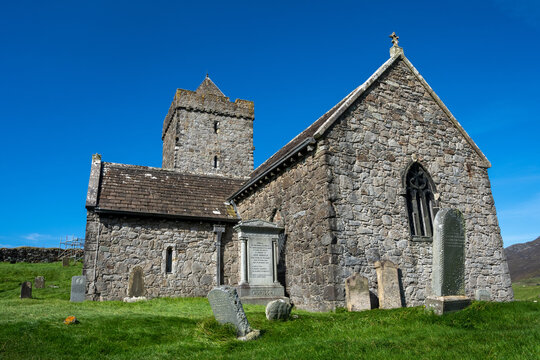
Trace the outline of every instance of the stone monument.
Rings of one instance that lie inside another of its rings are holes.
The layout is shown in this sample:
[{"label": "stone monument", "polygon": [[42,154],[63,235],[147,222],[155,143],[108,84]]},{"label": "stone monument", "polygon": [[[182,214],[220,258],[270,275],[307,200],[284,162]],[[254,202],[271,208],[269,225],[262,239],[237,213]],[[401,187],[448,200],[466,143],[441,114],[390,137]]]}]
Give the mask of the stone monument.
[{"label": "stone monument", "polygon": [[68,267],[70,264],[69,258],[68,257],[64,257],[63,259],[62,257],[62,266],[64,267]]},{"label": "stone monument", "polygon": [[278,299],[268,303],[265,310],[266,318],[269,320],[286,320],[289,318],[293,305],[287,301],[282,299]]},{"label": "stone monument", "polygon": [[365,277],[357,273],[355,273],[346,279],[345,281],[346,303],[348,311],[357,311],[370,310],[372,306],[369,288],[368,279]]},{"label": "stone monument", "polygon": [[242,304],[234,287],[226,286],[219,286],[211,290],[207,296],[215,318],[220,324],[231,324],[237,329],[237,335],[240,340],[250,340],[259,336],[260,332],[261,331],[252,329],[244,312]]},{"label": "stone monument", "polygon": [[461,310],[470,304],[470,300],[465,295],[465,225],[462,213],[456,209],[442,209],[437,214],[434,221],[433,250],[432,289],[432,295],[426,298],[426,309],[430,309],[439,315],[449,312]]},{"label": "stone monument", "polygon": [[398,267],[393,262],[386,260],[381,261],[376,261],[374,265],[377,275],[378,288],[379,308],[384,309],[400,308],[402,305],[400,290],[398,271]]},{"label": "stone monument", "polygon": [[491,294],[489,290],[485,289],[477,289],[475,292],[475,300],[480,301],[490,301],[491,299]]},{"label": "stone monument", "polygon": [[143,269],[139,266],[135,266],[132,271],[129,278],[128,293],[128,297],[134,298],[143,297],[145,292],[144,287],[144,276]]},{"label": "stone monument", "polygon": [[36,289],[39,288],[44,288],[45,286],[45,280],[43,276],[39,276],[35,278],[34,283]]},{"label": "stone monument", "polygon": [[261,220],[250,220],[243,221],[234,227],[238,234],[241,246],[240,282],[238,286],[238,293],[243,302],[264,305],[273,300],[284,298],[284,287],[278,282],[277,275],[277,266],[279,253],[278,246],[279,235],[284,229],[275,224]]},{"label": "stone monument", "polygon": [[82,302],[85,300],[86,286],[86,276],[83,275],[79,276],[72,276],[70,301],[73,302]]},{"label": "stone monument", "polygon": [[20,297],[21,299],[26,298],[32,298],[32,284],[30,281],[26,281],[21,284],[21,292]]}]

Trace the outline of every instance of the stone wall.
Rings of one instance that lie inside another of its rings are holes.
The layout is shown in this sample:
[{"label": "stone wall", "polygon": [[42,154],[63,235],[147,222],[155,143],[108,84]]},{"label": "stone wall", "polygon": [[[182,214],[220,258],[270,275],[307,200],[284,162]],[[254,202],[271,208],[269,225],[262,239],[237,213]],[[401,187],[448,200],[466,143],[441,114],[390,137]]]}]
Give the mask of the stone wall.
[{"label": "stone wall", "polygon": [[[207,94],[200,94],[186,90],[178,90],[165,121],[163,139],[163,168],[177,169],[183,172],[210,175],[222,175],[234,177],[246,177],[253,169],[253,125],[254,113],[253,102],[242,100],[237,100],[233,103],[226,97]],[[214,167],[214,160],[217,156],[217,167]]]},{"label": "stone wall", "polygon": [[[368,277],[372,291],[376,293],[377,285],[373,263],[378,260],[390,260],[399,265],[403,289],[402,296],[407,307],[421,305],[431,289],[432,242],[414,242],[410,234],[404,195],[405,189],[402,179],[405,170],[413,160],[419,161],[430,174],[435,184],[440,208],[457,208],[464,213],[467,231],[466,256],[466,294],[473,298],[475,289],[489,289],[493,300],[504,301],[512,300],[513,295],[488,176],[482,160],[403,61],[398,61],[360,98],[349,109],[327,134],[328,159],[331,171],[330,193],[338,220],[335,233],[340,251],[338,282],[342,287],[346,277],[356,272]],[[339,300],[343,298],[344,290],[339,288]]]},{"label": "stone wall", "polygon": [[[20,262],[35,263],[46,262],[48,263],[62,260],[61,256],[65,250],[58,248],[48,248],[26,247],[19,247],[17,248],[0,248],[0,262],[5,262],[16,263]],[[83,250],[78,248],[77,252],[78,256],[82,255]]]},{"label": "stone wall", "polygon": [[[216,285],[216,236],[213,230],[213,223],[144,217],[99,216],[92,212],[88,212],[83,273],[87,278],[87,300],[120,300],[127,296],[129,276],[134,267],[140,266],[144,272],[145,297],[150,298],[159,297],[204,296]],[[233,241],[233,231],[230,225],[227,229],[222,238],[224,284],[238,284],[238,250],[237,241]],[[166,273],[165,266],[166,251],[169,246],[173,251],[173,273]]]},{"label": "stone wall", "polygon": [[332,237],[328,232],[329,220],[333,214],[328,200],[327,183],[327,169],[324,163],[325,153],[316,151],[305,158],[300,162],[292,165],[270,183],[254,192],[251,196],[238,202],[237,207],[243,219],[260,219],[277,223],[285,228],[286,240],[284,252],[285,288],[287,294],[298,308],[310,310],[328,310],[334,308],[335,292],[334,279],[336,256],[333,252]]}]

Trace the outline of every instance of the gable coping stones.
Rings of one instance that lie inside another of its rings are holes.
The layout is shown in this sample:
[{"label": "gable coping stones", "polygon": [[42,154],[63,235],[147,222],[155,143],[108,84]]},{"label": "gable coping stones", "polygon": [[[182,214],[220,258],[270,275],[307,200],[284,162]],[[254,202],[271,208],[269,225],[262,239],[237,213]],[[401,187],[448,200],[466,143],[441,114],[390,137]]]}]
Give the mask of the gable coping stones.
[{"label": "gable coping stones", "polygon": [[235,288],[230,286],[220,286],[212,289],[207,296],[215,318],[220,324],[231,324],[236,328],[238,339],[243,341],[255,339],[260,335],[260,331],[251,328],[244,311],[241,301]]}]

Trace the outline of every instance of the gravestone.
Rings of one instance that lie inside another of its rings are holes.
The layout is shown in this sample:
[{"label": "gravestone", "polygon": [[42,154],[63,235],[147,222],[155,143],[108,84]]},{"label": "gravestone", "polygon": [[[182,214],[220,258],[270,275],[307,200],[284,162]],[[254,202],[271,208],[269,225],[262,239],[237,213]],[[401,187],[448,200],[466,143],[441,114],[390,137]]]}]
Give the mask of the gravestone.
[{"label": "gravestone", "polygon": [[384,309],[400,308],[402,305],[399,282],[398,267],[393,262],[386,260],[381,261],[376,261],[374,265],[377,275],[378,288],[379,308]]},{"label": "gravestone", "polygon": [[43,276],[37,276],[34,281],[34,285],[36,289],[39,288],[44,288],[45,286],[45,280]]},{"label": "gravestone", "polygon": [[357,311],[370,310],[372,307],[370,294],[368,280],[367,278],[359,274],[355,273],[346,279],[345,284],[346,299],[346,303],[348,311]]},{"label": "gravestone", "polygon": [[70,264],[69,259],[68,257],[64,257],[63,259],[62,257],[62,266],[64,267],[68,267]]},{"label": "gravestone", "polygon": [[79,276],[72,276],[70,301],[73,302],[82,302],[85,300],[86,286],[86,277],[83,275]]},{"label": "gravestone", "polygon": [[293,305],[289,302],[282,299],[278,299],[268,303],[265,310],[266,318],[269,320],[286,320],[289,318]]},{"label": "gravestone", "polygon": [[215,318],[220,324],[231,324],[236,328],[238,336],[240,340],[249,340],[257,337],[260,332],[251,328],[244,312],[242,304],[234,287],[226,286],[220,286],[212,289],[207,296]]},{"label": "gravestone", "polygon": [[143,297],[145,292],[144,285],[144,275],[143,270],[140,266],[136,266],[132,271],[130,275],[128,289],[128,297]]},{"label": "gravestone", "polygon": [[241,259],[240,263],[241,275],[238,291],[239,295],[243,302],[264,305],[273,300],[284,298],[284,288],[279,282],[277,276],[277,266],[279,259],[279,251],[278,247],[279,237],[284,229],[273,223],[256,219],[243,221],[233,228],[238,232],[241,248]]},{"label": "gravestone", "polygon": [[490,301],[491,299],[491,293],[489,290],[485,289],[477,289],[475,292],[475,300],[480,301]]},{"label": "gravestone", "polygon": [[20,297],[21,299],[26,298],[32,298],[32,283],[28,281],[21,283],[21,292]]},{"label": "gravestone", "polygon": [[441,315],[448,312],[457,311],[462,309],[470,304],[470,300],[465,296],[465,223],[462,213],[456,209],[442,209],[437,214],[434,221],[433,248],[432,289],[432,296],[426,297],[426,308],[432,310],[437,314]]}]

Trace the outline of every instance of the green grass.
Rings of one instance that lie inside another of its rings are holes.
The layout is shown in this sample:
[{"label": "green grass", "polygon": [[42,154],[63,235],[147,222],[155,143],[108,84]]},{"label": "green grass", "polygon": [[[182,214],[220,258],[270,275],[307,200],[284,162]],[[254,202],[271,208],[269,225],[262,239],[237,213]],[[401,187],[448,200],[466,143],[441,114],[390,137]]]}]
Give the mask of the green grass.
[{"label": "green grass", "polygon": [[[245,310],[252,327],[262,330],[262,337],[252,342],[238,342],[231,327],[218,325],[213,318],[208,302],[203,298],[159,299],[138,303],[100,302],[69,303],[69,282],[72,275],[80,274],[80,265],[66,268],[56,263],[31,265],[21,264],[0,264],[0,359],[230,359],[413,359],[540,359],[540,304],[531,302],[497,303],[477,302],[463,311],[440,317],[424,312],[422,308],[409,308],[351,313],[340,311],[333,313],[315,313],[293,310],[294,318],[286,322],[267,322],[263,306],[246,305]],[[18,299],[20,282],[33,279],[35,275],[46,275],[46,285],[53,283],[60,287],[54,289],[34,289],[35,299]],[[77,325],[64,325],[62,321],[69,315],[75,315],[81,322]]]},{"label": "green grass", "polygon": [[514,296],[516,300],[533,301],[540,301],[540,278],[536,277],[536,278],[525,279],[512,284],[514,292]]}]

